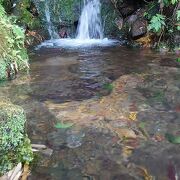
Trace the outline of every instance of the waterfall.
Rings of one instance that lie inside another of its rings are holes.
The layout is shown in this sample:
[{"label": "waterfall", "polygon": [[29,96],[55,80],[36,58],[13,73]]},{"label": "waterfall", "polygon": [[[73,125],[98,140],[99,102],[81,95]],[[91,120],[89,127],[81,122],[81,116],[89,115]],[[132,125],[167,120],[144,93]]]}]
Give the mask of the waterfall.
[{"label": "waterfall", "polygon": [[45,0],[45,15],[47,23],[49,35],[50,35],[51,39],[58,39],[59,37],[60,36],[56,33],[55,28],[53,25],[52,21],[51,23],[51,18],[49,8],[48,0]]},{"label": "waterfall", "polygon": [[79,20],[78,31],[76,39],[84,40],[93,39],[103,39],[103,33],[101,19],[101,5],[100,0],[84,0],[84,6],[82,11],[81,16]]},{"label": "waterfall", "polygon": [[[81,15],[79,19],[78,27],[77,31],[77,35],[75,39],[67,38],[60,38],[58,34],[57,34],[55,30],[56,30],[51,21],[52,20],[51,13],[50,5],[50,1],[54,4],[54,1],[50,0],[45,0],[45,8],[45,14],[46,20],[48,27],[48,31],[51,37],[51,39],[43,42],[36,48],[46,47],[50,48],[53,47],[74,48],[86,47],[101,46],[110,46],[114,44],[118,43],[118,41],[106,38],[103,37],[103,29],[101,19],[101,5],[100,0],[84,0],[84,3]],[[36,1],[39,3],[39,0],[33,0]],[[43,2],[44,0],[40,0]]]}]

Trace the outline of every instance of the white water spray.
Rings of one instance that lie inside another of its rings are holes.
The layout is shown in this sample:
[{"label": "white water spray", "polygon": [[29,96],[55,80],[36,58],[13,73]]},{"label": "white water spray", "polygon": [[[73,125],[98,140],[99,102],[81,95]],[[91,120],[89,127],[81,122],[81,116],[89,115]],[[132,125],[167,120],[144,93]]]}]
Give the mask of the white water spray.
[{"label": "white water spray", "polygon": [[[84,0],[84,6],[80,17],[79,22],[77,33],[77,37],[75,39],[67,38],[59,39],[59,38],[58,34],[53,30],[55,29],[51,21],[50,15],[49,8],[48,4],[46,4],[46,17],[48,25],[48,30],[52,40],[48,40],[42,43],[36,48],[46,47],[51,48],[55,47],[74,48],[88,47],[99,46],[110,46],[114,44],[117,44],[118,41],[105,38],[103,38],[103,30],[101,20],[101,5],[100,0]],[[48,0],[46,0],[47,3]]]},{"label": "white water spray", "polygon": [[103,35],[101,19],[101,5],[100,0],[84,0],[84,7],[82,11],[80,19],[79,18],[78,34],[76,38],[81,40],[94,39],[103,39]]},{"label": "white water spray", "polygon": [[56,33],[55,28],[52,23],[51,20],[51,18],[49,8],[48,0],[46,0],[45,3],[45,13],[48,29],[49,34],[52,40],[53,39],[58,39],[59,37],[60,36]]}]

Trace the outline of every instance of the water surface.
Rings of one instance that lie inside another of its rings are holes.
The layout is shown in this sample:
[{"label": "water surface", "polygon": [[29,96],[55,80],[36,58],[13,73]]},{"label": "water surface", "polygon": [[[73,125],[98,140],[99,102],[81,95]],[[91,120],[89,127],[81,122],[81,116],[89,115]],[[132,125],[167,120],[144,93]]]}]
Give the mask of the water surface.
[{"label": "water surface", "polygon": [[[52,156],[47,152],[43,153],[38,165],[33,169],[30,179],[39,180],[51,179],[54,180],[113,180],[150,179],[167,180],[176,176],[180,178],[180,148],[178,144],[169,143],[164,137],[167,132],[176,135],[180,135],[180,98],[179,94],[180,82],[180,73],[179,69],[180,65],[176,60],[176,55],[163,55],[147,50],[129,49],[117,46],[111,47],[95,47],[70,49],[60,48],[43,48],[39,50],[31,57],[30,66],[31,69],[28,75],[22,75],[11,81],[1,84],[0,89],[0,95],[9,98],[15,103],[20,105],[25,109],[27,116],[27,131],[33,143],[38,143],[46,145],[53,150]],[[72,127],[65,129],[58,129],[54,126],[58,123],[73,123]],[[122,138],[122,129],[129,129],[127,138]],[[134,112],[138,115],[133,119],[128,117]],[[146,133],[142,133],[142,124]]]}]

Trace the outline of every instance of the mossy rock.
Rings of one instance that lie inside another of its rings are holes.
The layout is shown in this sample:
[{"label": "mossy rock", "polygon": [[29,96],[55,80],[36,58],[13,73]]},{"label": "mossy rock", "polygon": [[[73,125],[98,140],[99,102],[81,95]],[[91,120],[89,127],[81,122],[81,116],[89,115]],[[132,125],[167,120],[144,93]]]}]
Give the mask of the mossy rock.
[{"label": "mossy rock", "polygon": [[15,24],[11,17],[10,17],[6,14],[4,9],[2,5],[0,3],[0,42],[1,40],[0,47],[0,80],[3,80],[8,78],[9,77],[14,75],[19,70],[27,70],[28,68],[28,58],[27,51],[24,46],[25,34],[24,30]]},{"label": "mossy rock", "polygon": [[30,141],[27,137],[25,133],[25,125],[26,119],[24,111],[21,107],[12,104],[11,102],[4,100],[5,101],[0,101],[0,175],[2,175],[13,168],[17,163],[22,162],[26,163],[31,162],[33,158],[33,154],[31,148]]},{"label": "mossy rock", "polygon": [[3,59],[0,59],[0,80],[3,80],[7,78],[6,64],[4,60],[3,62]]}]

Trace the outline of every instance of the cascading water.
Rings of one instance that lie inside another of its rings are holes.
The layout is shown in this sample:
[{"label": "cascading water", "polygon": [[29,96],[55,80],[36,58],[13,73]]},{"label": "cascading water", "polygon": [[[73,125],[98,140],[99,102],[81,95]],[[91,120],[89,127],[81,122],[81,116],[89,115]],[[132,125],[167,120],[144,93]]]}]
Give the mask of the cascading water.
[{"label": "cascading water", "polygon": [[48,3],[49,0],[45,0],[46,5],[45,9],[45,13],[47,21],[48,26],[48,30],[51,37],[51,40],[46,41],[39,45],[38,48],[45,47],[59,47],[74,48],[79,47],[100,46],[109,46],[118,41],[114,40],[110,40],[106,38],[103,38],[103,30],[101,20],[101,5],[100,0],[84,0],[84,6],[80,17],[79,22],[77,33],[77,35],[75,39],[67,38],[59,39],[59,38],[58,34],[54,31],[55,29],[51,21],[50,13]]},{"label": "cascading water", "polygon": [[56,33],[55,28],[52,23],[51,20],[51,18],[49,8],[48,0],[46,0],[45,3],[45,13],[48,29],[49,34],[52,40],[53,39],[58,39],[59,37],[60,36]]},{"label": "cascading water", "polygon": [[84,7],[82,11],[80,19],[79,18],[78,34],[76,38],[81,40],[86,39],[103,39],[103,35],[101,19],[101,5],[100,0],[84,0]]}]

